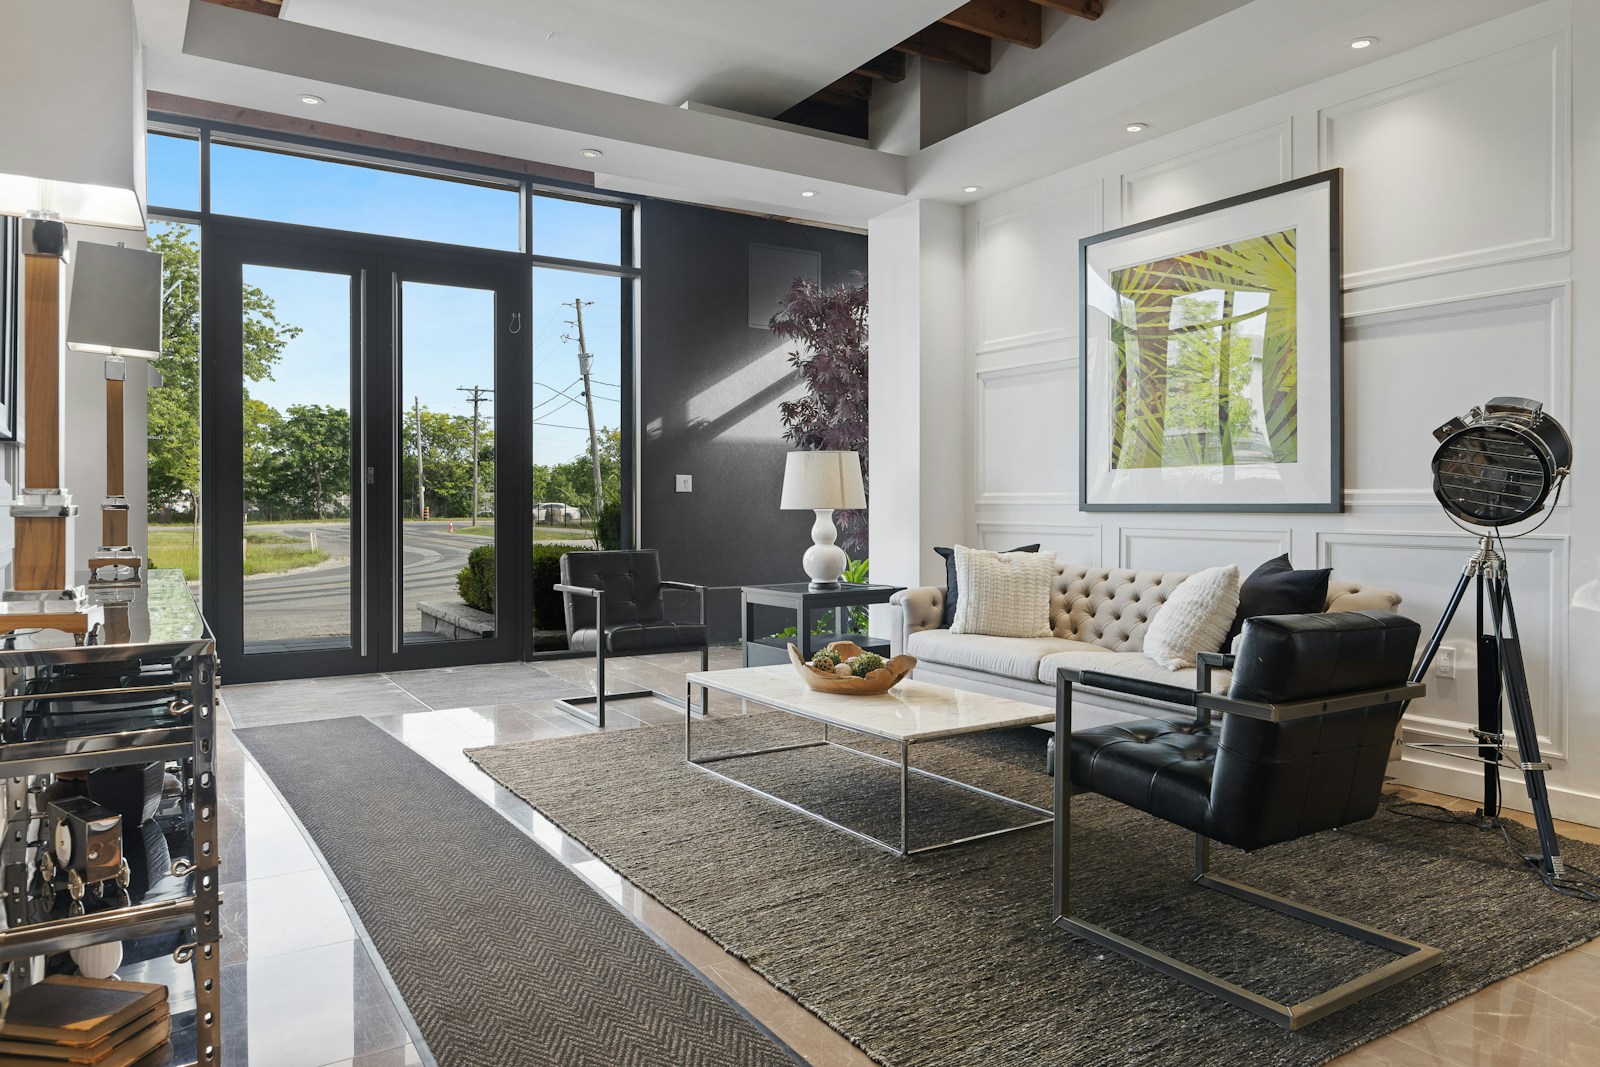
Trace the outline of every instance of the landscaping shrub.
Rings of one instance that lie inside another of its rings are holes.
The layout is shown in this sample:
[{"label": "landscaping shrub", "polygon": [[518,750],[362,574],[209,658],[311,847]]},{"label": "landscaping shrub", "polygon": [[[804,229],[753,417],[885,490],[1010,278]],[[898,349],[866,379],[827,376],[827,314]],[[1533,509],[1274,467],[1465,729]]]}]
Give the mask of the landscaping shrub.
[{"label": "landscaping shrub", "polygon": [[[535,626],[542,629],[558,629],[564,627],[562,595],[552,588],[560,581],[560,558],[577,547],[572,545],[536,543],[532,547],[532,576]],[[493,545],[485,545],[473,549],[468,557],[468,564],[457,575],[457,588],[462,600],[470,606],[488,612],[494,611],[495,562]]]},{"label": "landscaping shrub", "polygon": [[612,500],[606,502],[601,508],[595,530],[596,539],[601,549],[611,551],[620,550],[622,546],[622,512],[620,502]]}]

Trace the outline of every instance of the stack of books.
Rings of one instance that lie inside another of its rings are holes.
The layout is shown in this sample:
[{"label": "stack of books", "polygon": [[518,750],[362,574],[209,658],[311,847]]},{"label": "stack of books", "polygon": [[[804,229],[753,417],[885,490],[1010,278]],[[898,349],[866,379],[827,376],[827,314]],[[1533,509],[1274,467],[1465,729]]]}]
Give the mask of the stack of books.
[{"label": "stack of books", "polygon": [[130,1067],[167,1045],[171,1027],[166,987],[162,985],[55,975],[14,994],[0,1030],[0,1063],[8,1067]]}]

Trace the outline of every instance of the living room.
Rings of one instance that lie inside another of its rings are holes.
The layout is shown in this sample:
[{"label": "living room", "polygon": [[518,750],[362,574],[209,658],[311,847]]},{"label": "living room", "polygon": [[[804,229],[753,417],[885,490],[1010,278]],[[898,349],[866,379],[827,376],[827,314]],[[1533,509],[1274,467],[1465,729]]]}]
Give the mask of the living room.
[{"label": "living room", "polygon": [[1592,1063],[1600,1053],[1600,720],[1582,710],[1599,688],[1600,569],[1580,412],[1592,389],[1600,238],[1586,193],[1600,164],[1600,7],[1589,0],[902,0],[882,5],[372,0],[19,0],[0,15],[8,137],[0,139],[0,462],[6,836],[0,962],[0,1063],[733,1064]]}]

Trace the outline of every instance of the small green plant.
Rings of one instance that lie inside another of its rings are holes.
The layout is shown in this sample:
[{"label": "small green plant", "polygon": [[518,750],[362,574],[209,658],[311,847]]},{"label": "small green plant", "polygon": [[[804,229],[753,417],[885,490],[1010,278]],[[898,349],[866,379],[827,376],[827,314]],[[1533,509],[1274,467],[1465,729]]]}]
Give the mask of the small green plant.
[{"label": "small green plant", "polygon": [[457,589],[462,600],[468,605],[479,610],[492,613],[494,609],[495,589],[495,551],[493,545],[484,545],[472,549],[468,556],[467,565],[457,574]]},{"label": "small green plant", "polygon": [[883,668],[885,664],[881,656],[871,652],[863,652],[851,660],[852,673],[857,677],[864,678],[873,671]]},{"label": "small green plant", "polygon": [[602,550],[613,551],[622,549],[622,511],[620,502],[615,500],[607,500],[600,509],[594,532],[596,541]]},{"label": "small green plant", "polygon": [[[558,629],[563,626],[564,612],[562,596],[552,588],[560,581],[560,559],[569,551],[580,550],[571,545],[538,543],[532,545],[532,578],[535,627],[543,629]],[[495,576],[495,552],[493,544],[475,547],[469,554],[467,566],[457,574],[457,588],[462,600],[470,606],[486,612],[494,612]]]}]

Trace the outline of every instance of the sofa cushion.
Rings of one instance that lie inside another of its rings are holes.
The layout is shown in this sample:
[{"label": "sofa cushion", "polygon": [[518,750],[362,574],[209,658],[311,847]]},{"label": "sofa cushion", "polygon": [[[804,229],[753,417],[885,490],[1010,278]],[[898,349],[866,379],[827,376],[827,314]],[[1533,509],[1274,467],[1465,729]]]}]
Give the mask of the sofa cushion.
[{"label": "sofa cushion", "polygon": [[[1151,683],[1193,691],[1196,679],[1196,669],[1166,670],[1141,653],[1131,653],[1063,651],[1045,656],[1039,663],[1037,677],[1041,683],[1055,686],[1057,670],[1064,667],[1116,675]],[[1226,670],[1212,670],[1212,692],[1226,695],[1232,674]]]},{"label": "sofa cushion", "polygon": [[[948,629],[952,627],[956,608],[959,598],[959,582],[955,560],[955,550],[951,547],[936,547],[932,550],[945,561],[947,581],[938,628]],[[1006,551],[1013,552],[1037,553],[1041,547],[1039,543],[1017,547]]]},{"label": "sofa cushion", "polygon": [[1330,579],[1325,610],[1331,612],[1362,611],[1376,610],[1381,611],[1393,611],[1402,602],[1399,594],[1389,590],[1356,582],[1334,580]]},{"label": "sofa cushion", "polygon": [[1097,644],[1111,651],[1124,652],[1142,652],[1145,629],[1149,619],[1166,599],[1189,575],[1181,572],[1137,571],[1129,569],[1067,565],[1058,573],[1051,605],[1052,631],[1056,637]]},{"label": "sofa cushion", "polygon": [[1246,620],[1256,616],[1323,612],[1327,604],[1331,568],[1308,570],[1294,570],[1287,552],[1259,566],[1245,579],[1240,587],[1238,611],[1222,647],[1227,650],[1241,633]]},{"label": "sofa cushion", "polygon": [[1054,552],[1026,553],[998,553],[956,545],[955,550],[956,566],[963,595],[958,602],[950,631],[957,633],[1029,638],[1050,636],[1051,591],[1056,571]]},{"label": "sofa cushion", "polygon": [[975,670],[1027,681],[1038,680],[1040,658],[1077,649],[1080,653],[1098,651],[1097,646],[1052,637],[1034,638],[1006,638],[983,635],[955,634],[947,629],[920,631],[909,635],[906,652],[920,661]]},{"label": "sofa cushion", "polygon": [[1203,570],[1191,576],[1175,590],[1152,620],[1145,635],[1144,652],[1154,662],[1170,670],[1194,667],[1198,653],[1216,651],[1221,648],[1238,609],[1240,581],[1238,566],[1230,564]]}]

